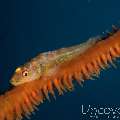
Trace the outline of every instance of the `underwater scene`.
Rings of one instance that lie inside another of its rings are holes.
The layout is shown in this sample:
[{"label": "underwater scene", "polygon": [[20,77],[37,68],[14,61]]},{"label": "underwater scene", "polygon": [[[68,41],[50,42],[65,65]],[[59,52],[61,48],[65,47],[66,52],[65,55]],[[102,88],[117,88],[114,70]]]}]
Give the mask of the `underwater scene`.
[{"label": "underwater scene", "polygon": [[[120,0],[46,0],[5,0],[0,2],[0,56],[0,120],[76,120],[120,120],[120,93],[119,95],[120,87],[120,43]],[[56,81],[54,81],[55,87],[54,92],[55,96],[50,94],[49,92],[53,93],[47,85],[48,89],[45,88],[48,80],[49,80],[51,84],[52,78],[58,79],[56,78],[65,79],[62,77],[68,73],[75,79],[74,73],[90,63],[90,60],[96,61],[98,54],[98,60],[101,54],[104,58],[103,52],[107,57],[100,61],[99,65],[104,67],[100,69],[96,67],[87,67],[88,73],[91,70],[94,74],[90,76],[83,71],[82,75],[84,76],[79,85],[75,80],[72,84],[66,83],[66,88]],[[110,62],[108,56],[114,62],[106,65],[106,61]],[[34,59],[33,58],[41,53],[46,53]],[[18,73],[19,71],[22,75],[27,77],[23,79]],[[29,73],[28,68],[33,69],[28,77]],[[75,46],[82,43],[86,43],[82,46]],[[70,45],[75,47],[69,49]],[[109,50],[109,54],[105,52]],[[27,62],[31,60],[31,64]],[[22,73],[20,69],[24,69]],[[42,93],[38,93],[43,89]],[[47,92],[49,93],[49,99],[48,97]],[[51,76],[50,80],[48,76]],[[15,83],[19,81],[19,84]],[[45,97],[41,96],[44,94]]]}]

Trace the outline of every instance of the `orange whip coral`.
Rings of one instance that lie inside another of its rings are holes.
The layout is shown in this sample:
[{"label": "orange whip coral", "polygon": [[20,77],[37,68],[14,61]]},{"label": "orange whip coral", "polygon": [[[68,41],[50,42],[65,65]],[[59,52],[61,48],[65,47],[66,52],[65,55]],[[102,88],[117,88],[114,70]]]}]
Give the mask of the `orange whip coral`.
[{"label": "orange whip coral", "polygon": [[40,54],[34,58],[29,61],[25,64],[21,66],[16,69],[14,74],[10,81],[14,86],[13,88],[2,95],[0,97],[0,110],[0,120],[20,120],[25,116],[29,118],[30,114],[36,109],[39,104],[43,102],[44,99],[49,99],[49,94],[53,95],[55,98],[54,90],[57,89],[59,94],[61,95],[66,90],[72,90],[73,86],[73,80],[76,80],[81,85],[83,81],[88,79],[92,79],[92,76],[96,75],[97,77],[99,74],[101,69],[107,68],[109,63],[113,64],[112,60],[120,56],[120,30],[114,26],[113,25],[113,30],[111,34],[106,36],[107,37],[98,37],[89,39],[87,42],[71,47],[59,49],[54,51],[45,52]]}]

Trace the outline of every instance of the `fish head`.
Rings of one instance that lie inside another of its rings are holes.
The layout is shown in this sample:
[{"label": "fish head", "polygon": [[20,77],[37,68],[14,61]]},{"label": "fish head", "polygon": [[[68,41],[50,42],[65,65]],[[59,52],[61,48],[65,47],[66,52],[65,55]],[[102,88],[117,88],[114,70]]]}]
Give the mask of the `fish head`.
[{"label": "fish head", "polygon": [[38,80],[39,79],[41,75],[41,71],[40,67],[38,68],[37,66],[30,63],[31,64],[26,64],[17,68],[14,73],[10,81],[11,84],[15,86],[17,86],[21,84],[23,84],[27,82],[33,81],[34,80]]}]

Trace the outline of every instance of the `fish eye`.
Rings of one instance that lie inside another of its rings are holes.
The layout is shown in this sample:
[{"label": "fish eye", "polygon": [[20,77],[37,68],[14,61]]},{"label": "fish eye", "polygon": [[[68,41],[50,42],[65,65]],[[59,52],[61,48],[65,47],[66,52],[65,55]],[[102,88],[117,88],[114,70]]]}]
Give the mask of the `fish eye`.
[{"label": "fish eye", "polygon": [[28,71],[27,70],[23,72],[22,75],[26,77],[27,75],[28,77]]}]

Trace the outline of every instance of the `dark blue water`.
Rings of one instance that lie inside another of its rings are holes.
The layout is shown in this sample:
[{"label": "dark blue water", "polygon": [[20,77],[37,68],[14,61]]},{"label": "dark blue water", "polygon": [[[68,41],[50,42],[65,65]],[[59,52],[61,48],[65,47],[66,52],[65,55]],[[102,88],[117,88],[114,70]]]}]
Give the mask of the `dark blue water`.
[{"label": "dark blue water", "polygon": [[[120,20],[120,1],[118,0],[71,0],[9,0],[11,1],[5,0],[0,2],[0,92],[5,91],[9,86],[9,81],[14,69],[36,55],[40,52],[57,49],[58,48],[80,43],[86,40],[91,37],[98,35],[107,30],[111,30],[111,24],[118,24]],[[58,96],[56,101],[52,99],[51,104],[47,101],[39,107],[39,111],[33,116],[32,115],[32,120],[83,120],[87,119],[87,115],[82,117],[82,113],[81,109],[83,104],[87,107],[88,104],[93,105],[93,107],[100,105],[99,108],[105,106],[108,108],[110,106],[117,105],[117,107],[120,107],[120,93],[119,95],[120,87],[120,62],[115,62],[118,67],[117,69],[112,68],[106,71],[102,71],[100,76],[97,80],[93,81],[89,81],[85,82],[83,89],[77,85],[75,90],[71,93],[67,93],[63,96]],[[106,115],[107,112],[103,114]],[[104,118],[100,119],[104,120]]]}]

